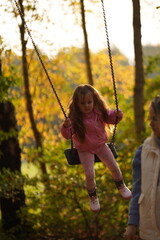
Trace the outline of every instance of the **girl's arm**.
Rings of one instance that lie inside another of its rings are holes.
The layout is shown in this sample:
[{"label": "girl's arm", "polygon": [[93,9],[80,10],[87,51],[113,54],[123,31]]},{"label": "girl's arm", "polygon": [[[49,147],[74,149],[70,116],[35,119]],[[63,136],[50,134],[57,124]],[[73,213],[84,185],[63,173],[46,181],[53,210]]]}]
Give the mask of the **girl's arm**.
[{"label": "girl's arm", "polygon": [[123,112],[120,110],[119,109],[117,113],[117,110],[108,110],[108,113],[107,111],[108,116],[107,123],[110,124],[115,124],[117,120],[117,124],[118,123],[122,120],[123,116]]},{"label": "girl's arm", "polygon": [[64,138],[69,139],[71,138],[71,131],[73,131],[72,128],[71,120],[69,118],[65,119],[65,120],[62,125],[61,128],[61,133]]}]

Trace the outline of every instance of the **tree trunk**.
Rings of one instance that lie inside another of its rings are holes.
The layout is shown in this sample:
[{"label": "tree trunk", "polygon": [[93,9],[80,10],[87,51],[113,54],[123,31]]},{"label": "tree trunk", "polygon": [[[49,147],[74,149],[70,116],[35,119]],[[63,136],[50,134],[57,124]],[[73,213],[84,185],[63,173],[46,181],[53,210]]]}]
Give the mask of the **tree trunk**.
[{"label": "tree trunk", "polygon": [[90,85],[94,85],[92,73],[91,66],[90,55],[88,43],[88,39],[86,27],[85,15],[84,0],[80,0],[81,10],[82,21],[82,25],[84,36],[85,50],[84,48],[85,53],[86,65],[87,71],[88,81]]},{"label": "tree trunk", "polygon": [[[20,211],[21,207],[25,205],[25,195],[23,190],[20,190],[15,194],[14,199],[11,197],[7,198],[5,196],[0,198],[1,211],[2,219],[2,226],[5,231],[7,231],[16,226],[20,224],[20,218],[18,214],[17,215],[17,211]],[[0,171],[4,170],[3,169],[3,168],[8,169],[13,172],[17,171],[20,172],[21,170],[21,164],[20,149],[19,145],[18,138],[17,136],[13,136],[1,141],[0,144]],[[13,129],[16,131],[16,121],[15,117],[14,106],[9,102],[2,102],[4,103],[0,103],[0,130],[4,132],[5,133],[9,133],[9,131]]]},{"label": "tree trunk", "polygon": [[138,140],[140,136],[145,130],[144,117],[144,93],[143,95],[144,87],[144,78],[143,59],[142,47],[141,38],[141,29],[140,10],[140,1],[138,0],[132,0],[133,6],[133,21],[134,37],[134,41],[135,61],[135,78],[134,97],[134,110],[135,120],[136,136]]},{"label": "tree trunk", "polygon": [[[28,66],[26,54],[26,50],[25,31],[25,25],[23,20],[22,18],[22,22],[20,26],[19,25],[21,39],[22,49],[22,58],[23,72],[25,91],[26,103],[26,107],[28,111],[30,121],[34,136],[36,144],[36,148],[39,149],[41,149],[41,152],[39,152],[40,158],[43,154],[42,149],[42,140],[40,132],[38,131],[34,116],[32,104],[32,98],[30,92],[29,81]],[[45,175],[47,174],[47,171],[45,163],[41,162],[40,161],[40,165],[42,173]],[[24,11],[23,0],[19,0],[19,4],[21,11],[24,17]]]}]

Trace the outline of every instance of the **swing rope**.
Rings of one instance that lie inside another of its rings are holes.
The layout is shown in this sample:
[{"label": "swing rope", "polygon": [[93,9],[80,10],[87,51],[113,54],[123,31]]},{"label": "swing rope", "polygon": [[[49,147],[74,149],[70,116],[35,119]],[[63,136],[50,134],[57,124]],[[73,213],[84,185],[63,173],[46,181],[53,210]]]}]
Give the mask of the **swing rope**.
[{"label": "swing rope", "polygon": [[[107,22],[106,17],[105,9],[104,5],[104,1],[102,0],[101,0],[102,6],[103,15],[105,28],[106,35],[107,45],[108,52],[110,64],[111,73],[113,86],[114,91],[115,103],[117,113],[119,109],[118,105],[118,101],[117,92],[115,78],[113,66],[112,56],[110,44],[108,30]],[[111,144],[114,144],[116,132],[117,126],[118,117],[117,116],[116,121],[114,127],[112,138],[111,142],[113,143]]]},{"label": "swing rope", "polygon": [[44,70],[48,80],[49,80],[49,82],[54,93],[58,102],[63,113],[65,118],[67,118],[67,116],[60,100],[57,93],[55,88],[48,73],[43,61],[41,57],[38,49],[33,39],[30,31],[28,27],[24,18],[24,16],[16,0],[14,0],[16,6],[23,22],[24,22],[25,27],[31,40],[35,50],[42,66]]}]

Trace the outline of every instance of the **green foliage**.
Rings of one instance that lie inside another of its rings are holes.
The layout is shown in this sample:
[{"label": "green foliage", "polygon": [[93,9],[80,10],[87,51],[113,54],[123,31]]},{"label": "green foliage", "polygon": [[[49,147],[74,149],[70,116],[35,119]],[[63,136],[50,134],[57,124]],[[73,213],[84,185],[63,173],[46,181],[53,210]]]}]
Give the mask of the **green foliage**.
[{"label": "green foliage", "polygon": [[[6,169],[0,175],[0,190],[1,196],[10,197],[14,198],[17,192],[24,188],[26,196],[26,207],[22,208],[20,215],[21,217],[21,224],[24,225],[26,221],[28,225],[33,227],[31,233],[32,239],[41,239],[45,236],[49,239],[92,239],[104,239],[121,240],[126,223],[128,206],[128,202],[122,200],[107,169],[102,163],[98,163],[95,165],[97,186],[101,209],[100,213],[96,214],[92,213],[90,209],[88,195],[85,186],[83,169],[81,165],[75,166],[68,165],[63,152],[68,146],[63,143],[53,149],[52,146],[48,146],[48,151],[45,151],[44,160],[45,158],[48,167],[49,173],[46,177],[46,183],[43,178],[39,176],[31,178],[17,173],[13,173]],[[130,174],[127,178],[126,184],[129,184]]]},{"label": "green foliage", "polygon": [[159,68],[160,64],[160,55],[155,55],[157,56],[151,56],[147,57],[145,63],[146,61],[145,73],[147,74],[156,73],[154,72],[159,73],[160,71],[160,66]]},{"label": "green foliage", "polygon": [[11,89],[17,86],[18,86],[19,82],[20,82],[18,77],[15,76],[15,69],[12,67],[10,67],[10,75],[8,75],[8,76],[3,73],[0,75],[0,102],[6,101],[6,100],[10,99],[12,95],[11,93]]},{"label": "green foliage", "polygon": [[[146,76],[145,93],[145,97],[147,104],[149,104],[150,100],[154,98],[156,95],[160,93],[160,69],[159,65],[160,61],[160,55],[157,55],[153,57],[147,57],[145,63],[146,63],[145,68]],[[148,105],[146,106],[148,107]]]},{"label": "green foliage", "polygon": [[8,95],[8,92],[13,83],[12,80],[12,78],[10,77],[4,77],[2,74],[0,77],[0,102],[1,102],[7,99]]},{"label": "green foliage", "polygon": [[5,169],[4,167],[0,173],[0,197],[11,198],[15,199],[14,198],[17,194],[20,191],[24,189],[22,188],[26,185],[25,184],[32,186],[36,185],[35,184],[35,181],[37,181],[37,179],[31,179],[26,176],[22,175],[20,172],[16,171],[12,172],[8,169]]},{"label": "green foliage", "polygon": [[[63,152],[67,146],[63,143],[53,149],[52,146],[48,146],[49,151],[45,151],[45,157],[49,171],[49,175],[45,177],[47,182],[42,184],[43,180],[41,177],[30,178],[11,173],[7,170],[1,176],[1,183],[5,182],[6,183],[3,190],[7,197],[9,193],[14,195],[13,189],[20,189],[23,185],[27,197],[26,201],[27,207],[23,208],[21,213],[22,225],[26,220],[33,230],[32,235],[33,239],[40,239],[45,236],[49,239],[97,239],[108,239],[106,238],[121,240],[125,226],[127,216],[128,202],[122,200],[107,169],[102,163],[98,163],[95,165],[96,171],[96,178],[99,198],[101,206],[101,210],[99,214],[92,213],[89,206],[89,199],[85,187],[83,170],[81,165],[73,166],[68,165]],[[9,190],[6,192],[5,188]]]},{"label": "green foliage", "polygon": [[18,135],[18,134],[17,130],[16,130],[12,128],[13,129],[11,129],[7,132],[1,131],[0,129],[0,143],[3,141],[8,140],[10,138],[19,136]]}]

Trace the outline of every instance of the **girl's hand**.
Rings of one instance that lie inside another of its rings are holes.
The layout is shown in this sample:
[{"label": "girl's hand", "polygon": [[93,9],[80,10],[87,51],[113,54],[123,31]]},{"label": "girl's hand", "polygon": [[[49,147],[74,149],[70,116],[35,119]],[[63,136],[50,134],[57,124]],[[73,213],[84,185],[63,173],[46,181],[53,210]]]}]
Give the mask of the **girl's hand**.
[{"label": "girl's hand", "polygon": [[123,117],[123,112],[120,110],[118,110],[117,113],[117,117],[120,119],[124,118]]},{"label": "girl's hand", "polygon": [[63,124],[64,127],[67,128],[71,125],[71,121],[68,117],[67,120],[66,118]]}]

